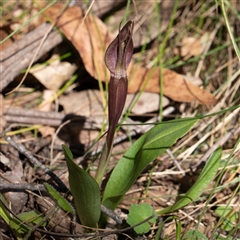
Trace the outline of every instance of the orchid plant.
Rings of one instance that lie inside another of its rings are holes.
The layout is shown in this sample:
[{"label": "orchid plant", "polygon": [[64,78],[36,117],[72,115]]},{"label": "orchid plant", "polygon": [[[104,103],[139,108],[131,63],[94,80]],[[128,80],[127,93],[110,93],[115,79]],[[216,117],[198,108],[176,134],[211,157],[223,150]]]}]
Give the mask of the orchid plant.
[{"label": "orchid plant", "polygon": [[[132,39],[134,23],[130,21],[123,26],[123,28],[119,27],[119,32],[117,36],[109,46],[106,51],[105,58],[105,63],[111,75],[109,84],[108,107],[108,111],[109,125],[106,139],[100,159],[97,171],[94,179],[90,174],[78,166],[73,160],[73,156],[71,152],[67,147],[63,145],[63,149],[67,163],[69,174],[69,182],[71,193],[73,196],[77,214],[82,224],[91,227],[103,226],[106,221],[106,216],[101,214],[101,205],[111,210],[114,210],[125,194],[131,187],[144,169],[155,159],[174,144],[177,140],[183,136],[198,122],[197,118],[174,120],[158,123],[151,129],[140,137],[125,153],[114,168],[108,180],[105,188],[101,194],[100,187],[102,179],[105,174],[111,155],[115,131],[119,120],[123,111],[127,94],[128,81],[127,74],[127,69],[130,63],[133,52],[133,43]],[[199,179],[186,194],[185,196],[173,205],[158,212],[158,214],[166,214],[177,210],[185,206],[198,197],[206,186],[213,180],[218,169],[221,157],[221,151],[219,148],[209,160]],[[130,224],[136,220],[130,218],[128,222]]]},{"label": "orchid plant", "polygon": [[108,165],[111,154],[112,149],[115,130],[122,113],[125,103],[127,95],[128,80],[127,75],[127,68],[129,65],[133,52],[133,43],[132,38],[134,23],[130,21],[121,29],[121,24],[119,28],[119,33],[115,40],[111,43],[106,51],[105,58],[105,63],[110,72],[111,76],[109,85],[108,106],[108,111],[109,127],[106,139],[100,159],[95,179],[100,184],[105,172]]},{"label": "orchid plant", "polygon": [[127,74],[127,68],[129,65],[133,52],[133,43],[132,38],[134,23],[130,21],[125,24],[123,28],[119,27],[119,33],[113,42],[111,43],[106,51],[105,58],[105,63],[111,74],[109,85],[108,107],[109,113],[109,126],[107,136],[99,162],[98,168],[94,179],[86,172],[73,162],[73,156],[71,152],[67,147],[63,145],[64,152],[68,167],[70,189],[75,201],[76,211],[82,224],[87,226],[96,227],[96,224],[100,221],[101,205],[101,196],[99,187],[101,184],[102,179],[106,171],[111,155],[115,130],[122,113],[126,100],[128,83]]}]

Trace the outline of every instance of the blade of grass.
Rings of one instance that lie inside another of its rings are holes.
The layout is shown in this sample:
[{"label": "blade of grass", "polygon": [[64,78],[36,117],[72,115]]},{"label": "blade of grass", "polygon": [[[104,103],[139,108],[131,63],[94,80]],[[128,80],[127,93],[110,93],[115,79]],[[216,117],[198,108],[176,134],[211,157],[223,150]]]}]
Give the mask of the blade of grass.
[{"label": "blade of grass", "polygon": [[220,0],[220,4],[223,14],[224,19],[227,27],[230,38],[231,38],[232,44],[235,50],[237,57],[238,55],[239,63],[240,61],[240,51],[236,43],[236,41],[233,35],[229,21],[227,15],[225,8],[225,1],[221,0]]}]

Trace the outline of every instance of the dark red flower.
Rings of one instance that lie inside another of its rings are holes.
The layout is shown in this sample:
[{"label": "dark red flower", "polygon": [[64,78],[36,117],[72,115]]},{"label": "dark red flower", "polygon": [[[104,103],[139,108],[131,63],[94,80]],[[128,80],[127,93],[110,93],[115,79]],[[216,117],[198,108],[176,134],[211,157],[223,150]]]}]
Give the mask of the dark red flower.
[{"label": "dark red flower", "polygon": [[125,104],[127,93],[128,82],[127,75],[127,68],[131,60],[133,52],[133,44],[132,37],[134,24],[132,21],[128,21],[121,30],[119,26],[119,33],[118,35],[109,46],[106,51],[105,58],[105,63],[111,74],[109,86],[109,97],[108,101],[109,121],[109,130],[108,135],[109,133],[108,139],[111,141],[110,139],[113,138],[114,132],[117,125],[118,121],[121,116]]}]

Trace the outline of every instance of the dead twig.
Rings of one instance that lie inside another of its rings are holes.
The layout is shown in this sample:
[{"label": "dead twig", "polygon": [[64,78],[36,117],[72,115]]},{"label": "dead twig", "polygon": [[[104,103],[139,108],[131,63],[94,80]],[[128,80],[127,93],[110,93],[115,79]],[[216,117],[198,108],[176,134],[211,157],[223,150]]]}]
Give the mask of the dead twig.
[{"label": "dead twig", "polygon": [[0,135],[11,145],[21,153],[27,157],[33,166],[37,166],[40,169],[45,173],[49,175],[52,179],[58,186],[61,190],[63,192],[68,192],[69,190],[66,186],[62,181],[62,180],[55,175],[51,170],[45,167],[45,165],[44,165],[38,161],[38,159],[33,156],[25,147],[25,146],[19,143],[16,143],[13,139],[2,132]]},{"label": "dead twig", "polygon": [[76,123],[83,125],[84,128],[89,129],[98,129],[98,126],[93,119],[86,119],[85,117],[77,115],[71,115],[71,116],[67,114],[56,112],[45,112],[32,109],[13,108],[9,108],[5,110],[4,115],[5,120],[10,123],[32,124],[39,124],[46,125],[54,127],[57,127],[63,123],[65,119],[70,119],[74,120],[75,118],[79,121]]},{"label": "dead twig", "polygon": [[4,192],[11,191],[23,191],[28,190],[34,192],[38,191],[42,192],[46,192],[46,190],[42,184],[38,184],[22,183],[10,183],[6,182],[4,183],[0,183],[0,190],[1,192],[6,191]]}]

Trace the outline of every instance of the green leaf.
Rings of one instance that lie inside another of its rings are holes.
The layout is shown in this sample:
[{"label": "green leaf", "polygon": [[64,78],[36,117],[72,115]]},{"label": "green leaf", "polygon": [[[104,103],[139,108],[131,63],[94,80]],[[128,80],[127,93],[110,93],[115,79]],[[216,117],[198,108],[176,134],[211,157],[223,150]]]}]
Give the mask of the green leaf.
[{"label": "green leaf", "polygon": [[180,119],[171,121],[163,122],[155,126],[142,136],[129,148],[125,154],[118,163],[114,169],[106,186],[103,197],[103,205],[113,210],[117,205],[121,199],[134,183],[141,172],[146,168],[148,164],[170,147],[174,144],[176,140],[186,134],[189,130],[198,120],[196,119]]},{"label": "green leaf", "polygon": [[20,232],[19,232],[15,229],[11,228],[11,226],[10,224],[13,222],[16,222],[19,226],[20,222],[20,221],[11,215],[8,210],[8,204],[3,195],[0,192],[0,217],[2,217],[7,224],[12,230],[13,233],[17,239],[22,239],[23,235],[22,233],[26,234],[29,230],[26,226],[22,226],[20,229]]},{"label": "green leaf", "polygon": [[70,150],[64,144],[62,146],[67,163],[69,174],[69,183],[72,195],[73,195],[76,209],[78,216],[80,220],[83,225],[91,227],[95,227],[99,220],[101,212],[101,201],[100,190],[98,185],[94,178],[90,176],[87,172],[80,168],[73,160],[73,156]]},{"label": "green leaf", "polygon": [[199,177],[195,183],[194,184],[183,197],[172,206],[166,208],[159,211],[158,210],[158,214],[164,214],[168,213],[173,212],[187,205],[191,202],[196,200],[213,180],[215,177],[217,172],[220,165],[221,155],[222,151],[219,147],[211,156],[207,163],[203,169]]},{"label": "green leaf", "polygon": [[146,233],[149,232],[150,228],[151,227],[149,223],[155,224],[158,216],[153,207],[148,204],[144,203],[142,204],[135,204],[131,205],[128,216],[127,221],[127,223],[131,226],[133,226],[140,223],[141,222],[152,216],[153,216],[151,219],[146,222],[143,223],[138,226],[134,227],[135,232],[138,234]]},{"label": "green leaf", "polygon": [[17,236],[22,236],[27,234],[30,230],[30,229],[19,220],[17,218],[13,218],[10,222],[9,227],[10,225],[10,228],[14,230],[17,234]]},{"label": "green leaf", "polygon": [[35,210],[32,210],[32,211],[20,213],[18,216],[22,221],[27,223],[31,225],[39,225],[40,223],[40,226],[46,226],[46,221],[44,221],[44,219],[43,215],[39,212]]},{"label": "green leaf", "polygon": [[221,219],[223,223],[221,226],[222,229],[226,231],[230,231],[233,227],[233,223],[237,221],[237,215],[236,213],[230,214],[233,210],[234,209],[230,206],[219,206],[215,211],[218,216],[222,217],[222,219]]},{"label": "green leaf", "polygon": [[4,220],[7,224],[9,224],[11,220],[11,216],[10,215],[6,209],[5,206],[8,206],[8,204],[6,200],[2,194],[0,192],[0,215]]},{"label": "green leaf", "polygon": [[9,224],[12,229],[16,230],[19,234],[23,234],[24,235],[28,233],[30,229],[26,226],[26,224],[31,225],[39,225],[44,226],[46,225],[46,221],[45,223],[44,218],[40,212],[33,210],[32,211],[21,213],[18,216],[19,219],[21,219],[21,221],[15,218],[12,219]]},{"label": "green leaf", "polygon": [[52,197],[56,201],[60,208],[61,208],[65,211],[70,213],[75,214],[75,211],[71,204],[53,187],[47,183],[43,183],[43,184],[45,188]]},{"label": "green leaf", "polygon": [[185,235],[184,235],[182,239],[189,240],[208,240],[208,239],[204,234],[197,230],[188,230]]}]

